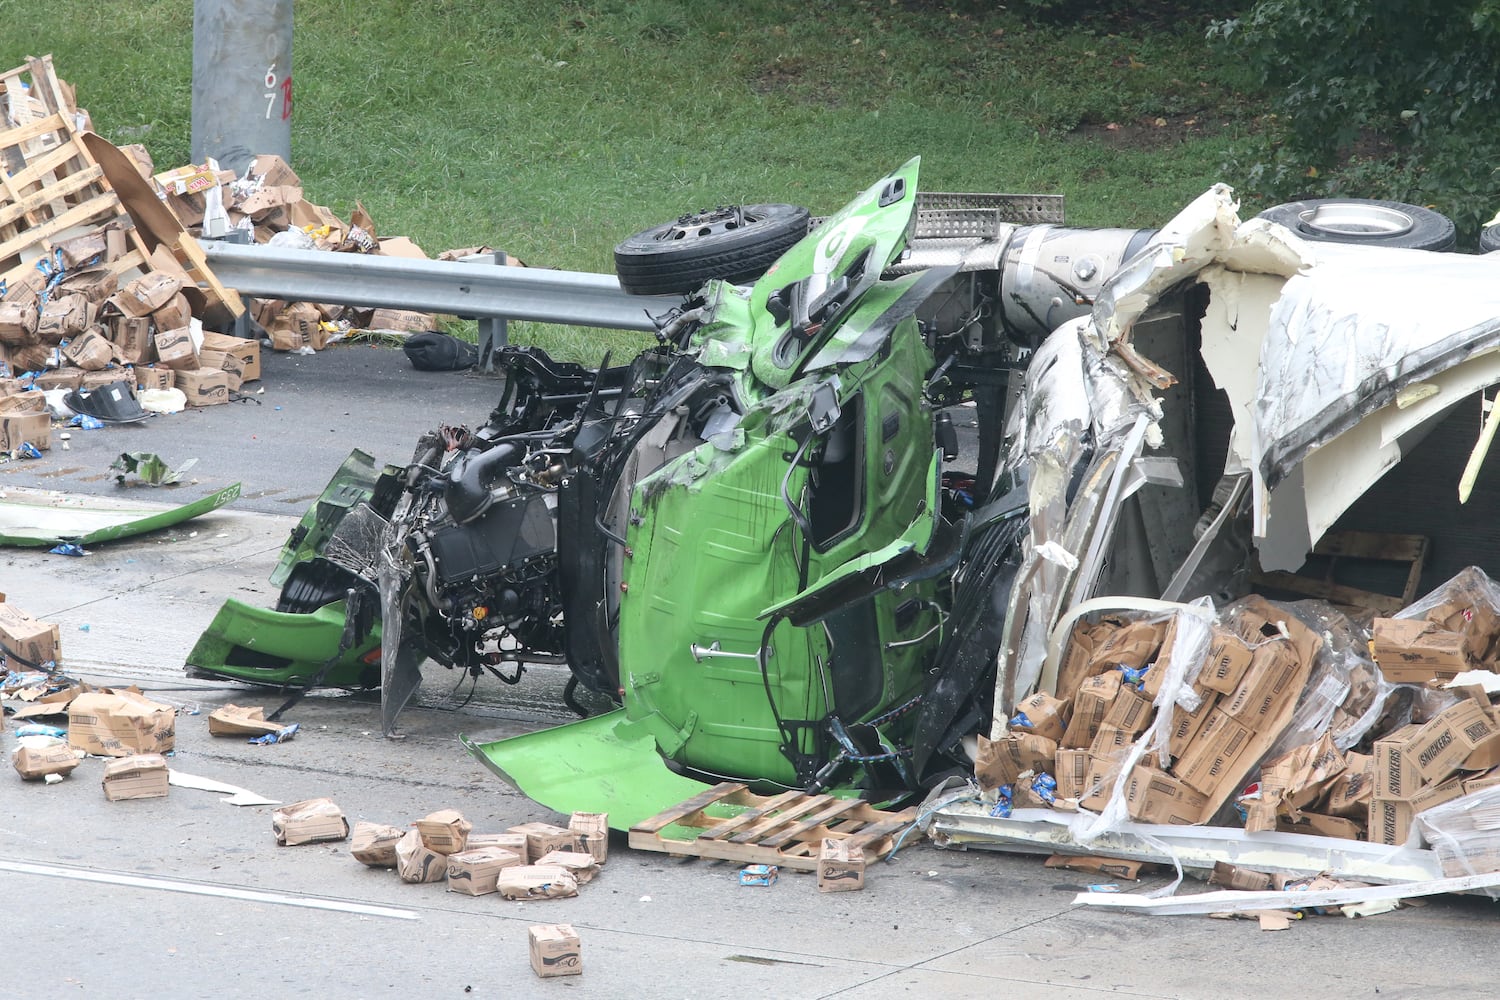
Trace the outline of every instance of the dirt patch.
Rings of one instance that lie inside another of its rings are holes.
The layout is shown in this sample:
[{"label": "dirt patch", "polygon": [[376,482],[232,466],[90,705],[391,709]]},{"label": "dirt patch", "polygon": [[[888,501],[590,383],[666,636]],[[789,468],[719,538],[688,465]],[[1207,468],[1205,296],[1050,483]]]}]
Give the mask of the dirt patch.
[{"label": "dirt patch", "polygon": [[1196,113],[1102,123],[1082,123],[1069,133],[1070,138],[1095,142],[1113,148],[1133,150],[1156,150],[1215,134],[1225,127],[1227,119],[1210,114]]}]

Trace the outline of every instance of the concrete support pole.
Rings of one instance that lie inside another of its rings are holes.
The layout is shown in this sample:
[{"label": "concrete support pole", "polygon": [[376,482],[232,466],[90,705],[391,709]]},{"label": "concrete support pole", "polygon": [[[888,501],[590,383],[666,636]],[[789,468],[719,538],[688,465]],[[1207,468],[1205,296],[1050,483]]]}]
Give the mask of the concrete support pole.
[{"label": "concrete support pole", "polygon": [[293,29],[293,0],[194,0],[194,21],[191,126],[191,155],[195,164],[213,156],[223,168],[242,173],[252,157],[259,153],[276,154],[291,162],[290,138],[293,107],[292,49]]}]

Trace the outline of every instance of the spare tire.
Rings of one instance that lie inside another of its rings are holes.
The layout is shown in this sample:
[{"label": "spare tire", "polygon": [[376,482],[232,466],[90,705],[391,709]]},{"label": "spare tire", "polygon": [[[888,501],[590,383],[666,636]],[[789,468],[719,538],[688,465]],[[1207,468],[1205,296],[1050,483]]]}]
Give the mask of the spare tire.
[{"label": "spare tire", "polygon": [[759,204],[716,208],[693,213],[636,234],[619,243],[613,251],[621,288],[629,294],[661,294],[688,293],[714,277],[740,284],[754,280],[809,231],[810,214],[807,208],[781,204]]},{"label": "spare tire", "polygon": [[1500,222],[1481,229],[1479,241],[1480,253],[1486,253],[1500,251]]},{"label": "spare tire", "polygon": [[1453,251],[1457,241],[1456,226],[1452,220],[1430,209],[1398,202],[1368,199],[1336,198],[1299,201],[1275,206],[1260,213],[1258,217],[1277,222],[1308,241],[1439,251]]}]

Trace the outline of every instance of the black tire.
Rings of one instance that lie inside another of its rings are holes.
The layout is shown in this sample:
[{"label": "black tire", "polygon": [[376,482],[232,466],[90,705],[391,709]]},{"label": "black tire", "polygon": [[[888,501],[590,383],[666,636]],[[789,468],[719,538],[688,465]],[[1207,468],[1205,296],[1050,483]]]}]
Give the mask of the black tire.
[{"label": "black tire", "polygon": [[1457,242],[1456,226],[1451,219],[1427,208],[1391,201],[1348,198],[1314,199],[1277,205],[1260,213],[1258,217],[1277,222],[1308,241],[1427,250],[1445,252],[1454,250]]},{"label": "black tire", "polygon": [[692,213],[627,238],[614,248],[615,266],[622,290],[631,294],[671,294],[691,292],[710,279],[717,278],[740,284],[757,279],[786,251],[809,231],[810,213],[805,207],[779,204],[755,204]]},{"label": "black tire", "polygon": [[1481,230],[1479,241],[1480,253],[1486,253],[1500,251],[1500,223],[1496,223]]}]

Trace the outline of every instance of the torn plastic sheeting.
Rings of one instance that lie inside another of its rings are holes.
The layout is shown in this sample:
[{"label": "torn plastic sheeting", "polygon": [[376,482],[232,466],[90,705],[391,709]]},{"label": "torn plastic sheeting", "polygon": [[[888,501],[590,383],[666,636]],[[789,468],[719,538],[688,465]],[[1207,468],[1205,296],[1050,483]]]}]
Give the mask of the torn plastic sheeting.
[{"label": "torn plastic sheeting", "polygon": [[154,486],[176,484],[197,462],[197,458],[191,458],[175,469],[170,468],[164,459],[155,453],[143,452],[123,453],[110,466],[110,470],[117,470],[116,481],[123,484],[129,474],[134,473],[145,483]]},{"label": "torn plastic sheeting", "polygon": [[1121,911],[1165,915],[1205,915],[1211,913],[1288,908],[1300,909],[1329,906],[1362,905],[1385,900],[1395,900],[1478,890],[1500,885],[1500,872],[1390,885],[1365,886],[1327,890],[1295,891],[1258,891],[1224,890],[1171,898],[1156,898],[1134,893],[1106,894],[1079,893],[1073,900],[1074,904]]},{"label": "torn plastic sheeting", "polygon": [[1380,883],[1405,883],[1441,878],[1444,874],[1435,852],[1407,846],[1398,847],[1298,833],[1262,832],[1252,834],[1240,828],[1156,825],[1124,822],[1085,847],[1072,839],[1069,815],[1050,810],[1018,808],[1009,819],[990,816],[984,804],[961,799],[933,810],[926,831],[939,847],[977,848],[1035,854],[1090,854],[1171,865],[1174,854],[1186,870],[1207,872],[1218,862],[1311,875],[1326,872],[1333,877]]}]

